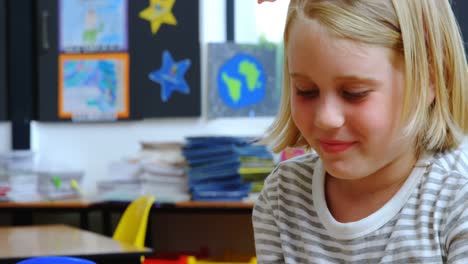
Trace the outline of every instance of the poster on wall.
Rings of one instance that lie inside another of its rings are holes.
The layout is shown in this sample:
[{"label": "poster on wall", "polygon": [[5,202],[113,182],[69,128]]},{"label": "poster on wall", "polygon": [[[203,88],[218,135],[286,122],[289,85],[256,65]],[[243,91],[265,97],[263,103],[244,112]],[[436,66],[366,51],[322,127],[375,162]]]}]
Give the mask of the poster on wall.
[{"label": "poster on wall", "polygon": [[5,13],[6,15],[6,4],[3,0],[0,4],[0,121],[3,121],[7,119],[7,81],[6,83],[7,75],[7,62],[6,58],[7,50],[6,51],[7,43],[6,33],[7,28],[6,27],[7,23]]},{"label": "poster on wall", "polygon": [[125,52],[118,54],[63,54],[59,56],[59,89],[58,94],[59,118],[81,121],[115,120],[119,118],[127,118],[129,114],[128,56]]},{"label": "poster on wall", "polygon": [[127,0],[59,0],[59,40],[60,52],[70,53],[91,52],[106,52],[127,51]]},{"label": "poster on wall", "polygon": [[129,13],[132,28],[129,32],[130,56],[132,61],[130,69],[132,93],[131,105],[145,118],[192,117],[201,116],[200,57],[199,30],[199,2],[195,0],[131,0],[130,4]]},{"label": "poster on wall", "polygon": [[464,40],[465,51],[468,59],[468,18],[466,15],[466,11],[468,7],[468,1],[460,0],[452,0],[454,1],[450,1],[452,6],[453,11],[456,17],[457,21],[460,26],[460,30],[462,34],[462,36]]},{"label": "poster on wall", "polygon": [[250,44],[220,43],[210,43],[208,46],[207,64],[208,62],[208,96],[207,105],[209,118],[230,117],[243,117],[274,116],[278,108],[280,99],[280,92],[277,87],[276,76],[276,48],[271,46],[265,46]]},{"label": "poster on wall", "polygon": [[198,117],[201,113],[200,61],[199,26],[199,0],[37,0],[37,16],[41,19],[37,26],[38,38],[42,44],[38,56],[38,120],[44,122],[69,121],[90,122],[136,120],[147,118]]}]

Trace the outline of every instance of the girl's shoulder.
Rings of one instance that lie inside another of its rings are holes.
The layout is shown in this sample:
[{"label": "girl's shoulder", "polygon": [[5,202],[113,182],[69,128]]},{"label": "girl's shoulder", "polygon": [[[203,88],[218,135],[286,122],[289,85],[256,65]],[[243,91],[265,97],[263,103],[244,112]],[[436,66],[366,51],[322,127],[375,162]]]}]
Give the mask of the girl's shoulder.
[{"label": "girl's shoulder", "polygon": [[436,153],[433,156],[432,165],[441,173],[459,173],[463,175],[468,179],[468,144],[462,144],[462,145],[454,149]]},{"label": "girl's shoulder", "polygon": [[318,164],[319,160],[319,156],[314,152],[310,152],[284,161],[279,162],[275,168],[267,178],[265,182],[268,185],[276,185],[280,181],[296,181],[299,177],[306,181],[310,181],[313,175],[314,171]]},{"label": "girl's shoulder", "polygon": [[300,155],[287,160],[281,161],[278,165],[278,167],[286,167],[290,166],[294,164],[306,164],[311,165],[315,164],[318,161],[319,157],[317,153],[313,151]]}]

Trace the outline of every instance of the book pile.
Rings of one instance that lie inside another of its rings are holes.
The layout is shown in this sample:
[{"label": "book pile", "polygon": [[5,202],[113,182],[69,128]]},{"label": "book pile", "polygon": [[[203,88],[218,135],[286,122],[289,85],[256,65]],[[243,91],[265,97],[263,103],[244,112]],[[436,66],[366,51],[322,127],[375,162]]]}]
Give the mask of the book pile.
[{"label": "book pile", "polygon": [[262,146],[253,145],[253,139],[240,137],[189,137],[186,144],[183,149],[183,153],[189,167],[187,171],[189,185],[192,195],[192,200],[240,201],[247,197],[251,190],[253,181],[249,181],[247,178],[243,179],[241,173],[247,169],[247,174],[251,174],[249,170],[252,166],[256,166],[266,158],[271,159],[271,154]]},{"label": "book pile", "polygon": [[254,202],[257,198],[260,192],[263,188],[263,185],[266,178],[273,170],[276,164],[275,164],[272,153],[263,145],[257,145],[253,146],[247,146],[242,149],[241,148],[242,152],[240,160],[242,162],[238,171],[241,176],[243,182],[251,184],[251,190],[248,197],[243,200],[247,201]]},{"label": "book pile", "polygon": [[185,174],[185,159],[182,153],[182,143],[174,142],[142,142],[140,151],[133,157],[110,163],[108,169],[108,178],[97,183],[98,188],[99,198],[105,200],[121,200],[130,201],[142,195],[155,195],[157,202],[166,202],[170,203],[190,200],[190,195],[188,189],[187,178]]}]

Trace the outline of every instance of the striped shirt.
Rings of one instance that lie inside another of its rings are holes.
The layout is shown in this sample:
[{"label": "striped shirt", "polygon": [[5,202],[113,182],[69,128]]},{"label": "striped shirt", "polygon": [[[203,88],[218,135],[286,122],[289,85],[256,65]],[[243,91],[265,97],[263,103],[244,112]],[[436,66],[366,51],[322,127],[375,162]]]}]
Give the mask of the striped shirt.
[{"label": "striped shirt", "polygon": [[397,193],[382,208],[365,218],[355,222],[341,223],[336,221],[327,208],[324,191],[325,170],[317,154],[309,154],[280,163],[266,180],[264,188],[256,203],[252,215],[257,256],[259,263],[441,263],[468,263],[468,174],[468,154],[466,149],[461,148],[451,151],[425,156],[418,161],[413,171]]}]

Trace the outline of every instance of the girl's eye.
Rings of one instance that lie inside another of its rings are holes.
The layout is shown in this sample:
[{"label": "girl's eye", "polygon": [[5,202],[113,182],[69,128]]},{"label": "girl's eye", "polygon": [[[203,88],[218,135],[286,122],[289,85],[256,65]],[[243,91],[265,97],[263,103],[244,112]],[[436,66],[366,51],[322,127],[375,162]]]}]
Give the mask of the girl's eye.
[{"label": "girl's eye", "polygon": [[345,99],[352,100],[357,100],[362,99],[368,95],[369,93],[369,91],[367,90],[365,91],[355,92],[343,91],[342,94]]},{"label": "girl's eye", "polygon": [[298,96],[307,97],[314,97],[318,96],[319,92],[318,90],[304,90],[296,89],[296,93]]},{"label": "girl's eye", "polygon": [[317,89],[315,89],[310,85],[299,83],[294,83],[294,86],[293,84],[296,94],[297,95],[303,97],[315,97],[319,94],[319,90]]}]

